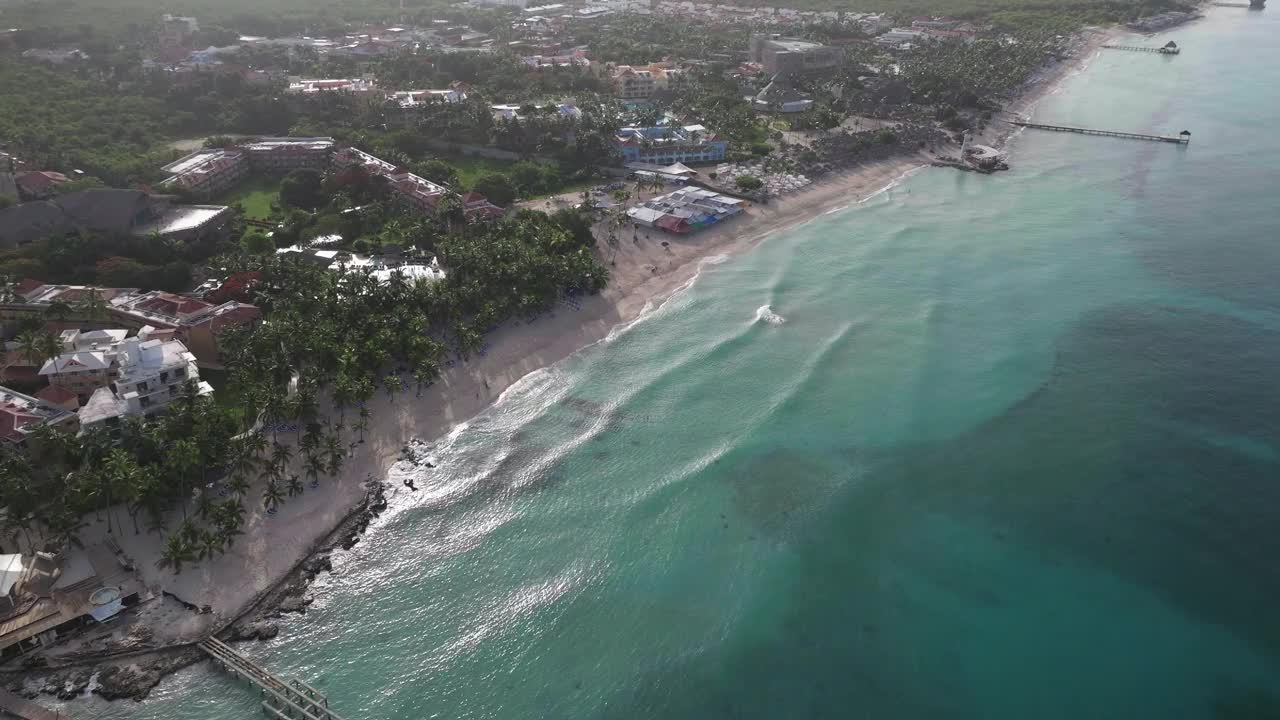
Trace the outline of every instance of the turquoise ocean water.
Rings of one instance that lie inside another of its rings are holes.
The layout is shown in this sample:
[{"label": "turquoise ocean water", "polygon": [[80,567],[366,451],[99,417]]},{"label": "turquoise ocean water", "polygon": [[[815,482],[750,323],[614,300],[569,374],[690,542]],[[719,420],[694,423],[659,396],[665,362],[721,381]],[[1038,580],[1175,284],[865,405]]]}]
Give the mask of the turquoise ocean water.
[{"label": "turquoise ocean water", "polygon": [[[277,670],[312,681],[349,718],[922,718],[1005,719],[1280,718],[1280,82],[1280,8],[1258,13],[1217,7],[1205,21],[1152,39],[1184,46],[1178,58],[1108,51],[1038,107],[1042,120],[1123,129],[1195,133],[1189,148],[1030,131],[1014,140],[1013,171],[992,177],[924,169],[868,201],[776,237],[750,253],[707,267],[695,285],[611,340],[519,383],[497,406],[430,449],[442,466],[418,475],[419,493],[399,492],[389,511],[314,589],[316,604],[272,642],[240,647]],[[146,703],[77,703],[77,717],[215,720],[256,717],[253,693],[205,666],[166,680]]]}]

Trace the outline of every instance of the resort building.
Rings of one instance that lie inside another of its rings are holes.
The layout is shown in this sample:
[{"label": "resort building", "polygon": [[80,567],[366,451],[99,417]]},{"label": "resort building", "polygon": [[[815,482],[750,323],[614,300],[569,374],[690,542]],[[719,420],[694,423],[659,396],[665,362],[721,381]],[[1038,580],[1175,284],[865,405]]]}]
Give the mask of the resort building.
[{"label": "resort building", "polygon": [[396,104],[403,109],[414,109],[422,106],[446,103],[459,103],[467,99],[466,93],[459,89],[447,88],[445,89],[437,89],[397,91],[387,96],[388,101]]},{"label": "resort building", "polygon": [[529,55],[521,57],[521,62],[528,67],[538,69],[568,67],[590,68],[592,64],[585,50],[575,49],[566,53]]},{"label": "resort building", "polygon": [[900,28],[894,28],[876,38],[874,42],[883,46],[903,49],[907,49],[911,46],[920,42],[926,38],[926,33],[923,29]]},{"label": "resort building", "polygon": [[237,186],[253,172],[269,174],[286,174],[293,170],[303,168],[324,169],[336,144],[331,137],[290,138],[267,137],[254,139],[223,149],[207,149],[196,151],[161,168],[172,175],[160,183],[160,187],[180,189],[200,197],[210,197],[222,194]]},{"label": "resort building", "polygon": [[239,146],[247,155],[250,166],[255,172],[271,174],[286,174],[293,170],[305,168],[321,170],[328,167],[330,156],[335,146],[334,139],[327,137],[267,137],[252,140]]},{"label": "resort building", "polygon": [[239,185],[249,175],[250,167],[246,153],[238,149],[212,149],[193,153],[162,167],[163,171],[172,174],[169,178],[161,182],[159,186],[170,189],[179,189],[200,197],[210,197],[222,194]]},{"label": "resort building", "polygon": [[50,405],[38,399],[0,385],[0,447],[23,447],[29,435],[41,427],[48,425],[66,429],[74,429],[76,415],[67,411]]},{"label": "resort building", "polygon": [[[335,152],[332,163],[339,172],[356,170],[386,178],[390,188],[401,202],[424,213],[433,213],[438,204],[449,191],[446,187],[432,182],[355,148],[348,147]],[[467,220],[481,220],[499,217],[505,212],[479,193],[469,192],[461,198]]]},{"label": "resort building", "polygon": [[293,94],[310,95],[325,92],[345,92],[361,94],[377,92],[376,82],[370,78],[336,79],[308,79],[291,77],[286,92]]},{"label": "resort building", "polygon": [[[23,303],[0,303],[0,319],[4,321],[46,317],[48,308],[56,301],[72,308],[70,318],[79,324],[101,324],[131,330],[142,331],[150,326],[146,336],[151,339],[175,338],[183,341],[205,367],[220,367],[218,336],[224,329],[258,321],[262,313],[256,306],[236,301],[230,301],[215,305],[195,298],[160,291],[144,292],[129,288],[100,288],[84,286],[53,285],[32,281],[24,281],[16,287],[16,293]],[[96,301],[102,308],[99,315],[92,317],[86,307]]]},{"label": "resort building", "polygon": [[675,234],[687,234],[713,225],[742,213],[744,209],[744,201],[701,188],[687,187],[652,199],[637,207],[626,210],[627,217],[638,226],[656,228]]},{"label": "resort building", "polygon": [[128,335],[128,330],[114,329],[83,332],[75,329],[69,329],[62,332],[61,340],[66,352],[45,362],[37,373],[53,387],[58,387],[75,394],[79,401],[84,401],[97,389],[109,385],[114,378],[116,369],[116,350]]},{"label": "resort building", "polygon": [[752,105],[757,111],[782,113],[786,114],[809,111],[814,105],[814,101],[809,95],[798,90],[776,75],[761,91],[751,98]]},{"label": "resort building", "polygon": [[717,139],[715,135],[699,124],[680,127],[630,127],[620,129],[615,139],[615,146],[626,163],[640,162],[664,165],[679,163],[719,162],[726,157],[728,141]]},{"label": "resort building", "polygon": [[750,60],[761,65],[766,73],[770,75],[813,72],[832,69],[839,65],[841,57],[837,49],[806,40],[770,35],[757,34],[752,36],[750,43]]},{"label": "resort building", "polygon": [[624,99],[642,99],[651,97],[653,94],[677,88],[688,80],[687,72],[671,63],[664,62],[641,66],[620,65],[611,67],[610,78],[615,96]]},{"label": "resort building", "polygon": [[116,374],[111,386],[96,389],[79,415],[82,432],[113,424],[125,416],[143,416],[161,411],[174,401],[184,396],[190,386],[198,396],[212,393],[212,387],[206,382],[200,381],[196,358],[181,341],[156,339],[142,336],[128,339],[118,345],[115,352]]},{"label": "resort building", "polygon": [[582,112],[574,100],[566,100],[553,103],[496,104],[489,106],[495,120],[518,120],[523,119],[522,110],[532,107],[545,110],[549,105],[553,105],[557,114],[561,117],[573,119],[581,118]]},{"label": "resort building", "polygon": [[387,178],[390,187],[400,200],[410,206],[426,212],[432,212],[439,201],[447,192],[446,188],[357,149],[348,147],[338,151],[333,157],[334,166],[340,170],[348,170],[359,169],[373,175],[379,175]]}]

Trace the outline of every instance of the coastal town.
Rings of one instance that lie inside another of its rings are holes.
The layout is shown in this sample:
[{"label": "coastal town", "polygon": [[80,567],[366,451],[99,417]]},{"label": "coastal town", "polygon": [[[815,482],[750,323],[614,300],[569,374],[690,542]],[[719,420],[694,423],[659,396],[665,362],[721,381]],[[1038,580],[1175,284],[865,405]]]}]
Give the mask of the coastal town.
[{"label": "coastal town", "polygon": [[306,612],[308,581],[327,569],[329,552],[351,545],[385,501],[382,478],[409,438],[441,433],[475,414],[523,375],[565,357],[687,282],[703,259],[872,193],[913,168],[931,164],[985,174],[1009,167],[1003,144],[1029,101],[1119,30],[1156,33],[1196,17],[1195,7],[1153,2],[1087,27],[1072,19],[823,10],[665,0],[583,0],[539,5],[525,0],[471,0],[450,5],[389,9],[383,18],[343,22],[260,22],[156,12],[115,34],[31,23],[1,11],[0,54],[0,155],[0,682],[17,696],[73,698],[91,689],[105,698],[143,698],[166,674],[212,654],[201,642],[274,637],[286,612]]}]

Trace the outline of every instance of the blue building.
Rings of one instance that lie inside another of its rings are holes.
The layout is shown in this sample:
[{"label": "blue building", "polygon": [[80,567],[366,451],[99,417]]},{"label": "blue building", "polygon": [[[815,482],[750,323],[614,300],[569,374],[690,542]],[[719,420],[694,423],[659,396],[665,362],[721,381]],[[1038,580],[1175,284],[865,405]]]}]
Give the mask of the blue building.
[{"label": "blue building", "polygon": [[625,163],[640,162],[664,165],[676,163],[707,163],[724,161],[727,150],[727,140],[718,140],[714,134],[699,124],[680,127],[629,127],[620,129],[616,137],[615,144]]}]

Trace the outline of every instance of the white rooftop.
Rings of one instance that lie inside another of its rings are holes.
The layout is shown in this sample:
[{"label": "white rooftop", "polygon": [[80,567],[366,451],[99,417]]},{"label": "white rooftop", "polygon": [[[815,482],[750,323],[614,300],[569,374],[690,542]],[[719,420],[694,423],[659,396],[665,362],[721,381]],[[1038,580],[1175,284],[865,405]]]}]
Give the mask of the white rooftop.
[{"label": "white rooftop", "polygon": [[22,556],[19,554],[9,554],[5,555],[0,555],[0,595],[8,595],[11,591],[14,585],[21,579],[23,572]]}]

